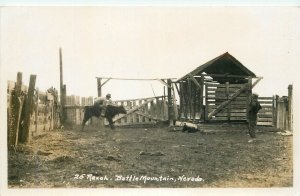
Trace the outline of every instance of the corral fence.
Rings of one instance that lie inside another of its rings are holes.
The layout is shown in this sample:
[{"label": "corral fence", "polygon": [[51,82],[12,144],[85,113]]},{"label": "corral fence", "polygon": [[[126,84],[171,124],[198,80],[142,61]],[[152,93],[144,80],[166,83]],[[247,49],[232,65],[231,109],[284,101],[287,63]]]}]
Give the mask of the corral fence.
[{"label": "corral fence", "polygon": [[26,142],[30,141],[32,137],[41,135],[46,133],[51,130],[60,126],[60,108],[57,97],[57,92],[53,87],[45,91],[42,91],[35,87],[36,75],[31,75],[30,80],[29,86],[22,84],[22,73],[19,72],[17,78],[17,82],[12,81],[8,81],[7,86],[7,124],[8,146],[16,146],[20,142]]},{"label": "corral fence", "polygon": [[[113,101],[113,105],[122,105],[126,108],[127,114],[120,114],[115,116],[113,120],[116,126],[124,126],[139,125],[154,124],[160,121],[168,121],[168,107],[167,102],[164,96],[156,96],[158,97],[153,97],[137,99],[119,100]],[[93,105],[94,99],[93,97],[82,97],[71,95],[72,96],[67,96],[65,109],[66,115],[66,123],[70,124],[81,125],[84,115],[84,106]],[[99,120],[93,118],[87,123],[92,124],[99,124]],[[105,120],[103,123],[106,125],[109,123]]]},{"label": "corral fence", "polygon": [[[32,137],[41,135],[61,126],[61,122],[78,125],[81,125],[84,115],[84,106],[94,105],[94,97],[65,96],[64,106],[62,109],[57,91],[52,87],[44,91],[35,87],[36,75],[31,75],[28,87],[22,83],[22,73],[17,73],[17,82],[8,81],[7,86],[7,124],[8,146],[15,146],[20,142],[27,143]],[[203,116],[208,120],[208,113],[214,110],[223,103],[229,100],[231,102],[217,112],[213,112],[213,118],[209,118],[208,124],[211,121],[246,121],[247,117],[247,105],[249,96],[249,92],[245,92],[241,91],[248,86],[239,86],[239,84],[217,84],[206,81],[204,92],[196,92],[184,93],[180,97],[179,120],[186,119],[193,120],[193,122]],[[138,99],[120,100],[114,101],[114,105],[122,105],[127,109],[127,114],[121,114],[116,116],[113,120],[117,126],[124,126],[154,124],[158,122],[166,121],[170,120],[170,112],[176,113],[177,105],[174,104],[175,97],[158,96]],[[259,97],[259,101],[262,107],[258,114],[258,125],[273,126],[285,130],[293,130],[292,100],[293,101],[292,85],[288,86],[288,96]],[[101,123],[101,125],[108,124],[108,122],[95,119],[91,119],[87,124]],[[185,104],[184,100],[194,97],[189,104]],[[198,108],[204,103],[203,109]],[[239,96],[234,97],[235,94]]]}]

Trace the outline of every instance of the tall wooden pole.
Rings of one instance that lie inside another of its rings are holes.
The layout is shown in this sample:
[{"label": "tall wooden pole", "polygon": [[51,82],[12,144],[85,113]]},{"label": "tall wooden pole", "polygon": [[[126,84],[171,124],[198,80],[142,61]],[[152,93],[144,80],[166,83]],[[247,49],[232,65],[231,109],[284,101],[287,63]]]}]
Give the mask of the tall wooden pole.
[{"label": "tall wooden pole", "polygon": [[33,108],[33,99],[35,87],[36,79],[36,75],[30,75],[30,80],[29,84],[28,93],[25,106],[24,117],[24,128],[22,132],[21,142],[25,142],[25,143],[29,142],[31,138],[30,135],[30,129],[29,131],[30,125],[30,120]]},{"label": "tall wooden pole", "polygon": [[98,97],[101,97],[102,95],[102,89],[101,78],[97,78],[97,91]]},{"label": "tall wooden pole", "polygon": [[62,102],[63,99],[63,72],[62,57],[62,51],[60,47],[59,49],[59,56],[60,70],[60,97]]},{"label": "tall wooden pole", "polygon": [[288,130],[293,131],[293,125],[292,110],[293,104],[292,106],[293,96],[293,85],[289,85],[288,88]]},{"label": "tall wooden pole", "polygon": [[277,129],[278,127],[279,129],[279,96],[278,95],[275,96],[276,98],[275,97],[276,101],[276,112],[275,110],[276,114],[276,119],[275,120],[276,124],[275,124]]},{"label": "tall wooden pole", "polygon": [[59,55],[60,71],[60,95],[61,111],[61,120],[60,118],[61,123],[64,123],[65,117],[64,119],[65,115],[64,115],[65,113],[64,109],[65,103],[65,95],[66,91],[65,87],[63,83],[63,69],[62,54],[62,50],[63,49],[59,48]]}]

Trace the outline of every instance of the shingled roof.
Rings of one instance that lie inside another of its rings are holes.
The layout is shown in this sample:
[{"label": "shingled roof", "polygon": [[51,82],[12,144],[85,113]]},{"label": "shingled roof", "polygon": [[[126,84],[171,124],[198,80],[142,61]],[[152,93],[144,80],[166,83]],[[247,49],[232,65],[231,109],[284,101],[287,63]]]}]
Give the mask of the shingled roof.
[{"label": "shingled roof", "polygon": [[202,65],[201,65],[191,72],[189,73],[177,80],[178,81],[184,80],[190,77],[190,75],[195,76],[200,76],[204,71],[207,75],[212,74],[223,74],[236,75],[248,77],[248,76],[255,77],[256,77],[256,75],[248,69],[241,63],[235,58],[227,52],[213,59]]}]

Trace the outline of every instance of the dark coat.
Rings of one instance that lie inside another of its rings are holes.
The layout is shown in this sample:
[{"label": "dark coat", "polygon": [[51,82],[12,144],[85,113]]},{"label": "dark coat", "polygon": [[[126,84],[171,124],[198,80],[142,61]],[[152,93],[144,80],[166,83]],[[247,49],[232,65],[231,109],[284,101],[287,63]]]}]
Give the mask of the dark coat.
[{"label": "dark coat", "polygon": [[256,121],[257,119],[257,115],[258,111],[262,108],[260,104],[257,99],[253,99],[250,101],[248,113],[248,117],[250,121]]}]

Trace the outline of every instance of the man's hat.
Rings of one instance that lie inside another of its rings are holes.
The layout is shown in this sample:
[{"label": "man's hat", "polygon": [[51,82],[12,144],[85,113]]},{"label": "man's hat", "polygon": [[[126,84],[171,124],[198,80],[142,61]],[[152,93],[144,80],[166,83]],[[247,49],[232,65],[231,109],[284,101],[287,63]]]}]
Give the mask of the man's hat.
[{"label": "man's hat", "polygon": [[110,95],[109,93],[105,96],[111,98],[111,94]]}]

